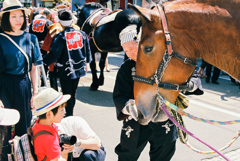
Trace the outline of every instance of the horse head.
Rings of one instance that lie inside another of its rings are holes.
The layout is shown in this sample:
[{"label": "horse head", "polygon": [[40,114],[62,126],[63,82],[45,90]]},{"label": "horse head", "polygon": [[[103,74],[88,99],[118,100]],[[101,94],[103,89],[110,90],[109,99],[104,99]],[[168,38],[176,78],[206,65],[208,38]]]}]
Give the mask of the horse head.
[{"label": "horse head", "polygon": [[[146,124],[150,121],[154,121],[159,115],[160,111],[156,104],[162,104],[162,100],[166,99],[173,104],[180,91],[180,86],[186,83],[192,72],[194,71],[197,57],[200,57],[209,63],[228,73],[233,77],[240,81],[240,51],[239,40],[240,34],[239,25],[240,15],[239,17],[240,4],[240,0],[233,0],[227,1],[221,0],[217,1],[213,0],[180,0],[178,1],[164,2],[164,12],[162,7],[158,5],[151,10],[135,6],[131,8],[142,18],[142,35],[140,40],[137,60],[136,65],[136,73],[134,85],[134,95],[139,113],[139,123]],[[164,19],[166,15],[167,20]]]},{"label": "horse head", "polygon": [[87,33],[89,33],[91,29],[91,27],[88,20],[89,20],[90,16],[96,11],[99,9],[104,8],[106,8],[99,3],[92,2],[90,2],[92,3],[86,3],[81,6],[82,7],[77,7],[76,5],[79,14],[78,15],[78,19],[77,24],[81,29]]},{"label": "horse head", "polygon": [[[168,48],[166,42],[170,44],[172,40],[166,39],[168,33],[164,31],[161,19],[159,8],[161,6],[156,6],[152,9],[142,8],[131,4],[131,8],[141,17],[142,21],[142,32],[141,39],[139,45],[138,54],[136,64],[136,73],[134,85],[134,96],[139,113],[139,122],[144,125],[148,124],[151,121],[155,122],[162,121],[167,118],[164,113],[160,110],[159,105],[161,103],[161,99],[165,99],[172,103],[174,103],[180,91],[179,87],[187,83],[187,81],[195,69],[195,65],[196,57],[185,53],[180,51],[175,51],[171,54]],[[177,57],[172,56],[175,52],[179,52],[180,59]],[[191,65],[185,62],[184,59],[189,60],[193,60]]]}]

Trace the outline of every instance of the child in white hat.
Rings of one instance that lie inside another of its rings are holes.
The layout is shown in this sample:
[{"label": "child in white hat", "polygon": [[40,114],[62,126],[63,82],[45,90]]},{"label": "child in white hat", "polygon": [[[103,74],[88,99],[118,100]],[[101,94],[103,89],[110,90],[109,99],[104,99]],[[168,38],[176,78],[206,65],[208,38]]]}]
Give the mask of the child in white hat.
[{"label": "child in white hat", "polygon": [[48,88],[43,90],[37,95],[33,101],[33,104],[35,108],[35,110],[33,114],[39,117],[39,118],[33,126],[32,129],[33,133],[33,137],[38,131],[44,130],[49,132],[53,135],[47,134],[39,136],[34,139],[34,144],[35,154],[37,155],[37,159],[40,160],[44,160],[44,158],[47,158],[46,161],[54,160],[54,159],[58,160],[61,155],[63,158],[67,158],[68,153],[72,151],[73,149],[74,148],[69,145],[63,145],[64,151],[63,149],[62,153],[59,145],[58,127],[53,123],[60,123],[63,118],[65,114],[65,108],[66,102],[70,99],[70,95],[63,95],[51,88]]}]

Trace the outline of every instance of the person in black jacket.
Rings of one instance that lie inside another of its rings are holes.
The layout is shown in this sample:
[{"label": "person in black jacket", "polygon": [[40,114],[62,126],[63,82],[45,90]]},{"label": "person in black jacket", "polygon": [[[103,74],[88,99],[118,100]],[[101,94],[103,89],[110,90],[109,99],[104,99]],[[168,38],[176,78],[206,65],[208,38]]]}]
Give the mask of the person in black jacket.
[{"label": "person in black jacket", "polygon": [[53,40],[50,48],[50,52],[44,58],[44,63],[48,66],[57,60],[57,64],[59,68],[59,74],[60,82],[63,94],[70,94],[71,96],[67,103],[66,108],[66,116],[73,116],[73,109],[75,104],[76,98],[76,94],[79,81],[81,77],[86,75],[86,63],[90,63],[92,60],[88,37],[87,37],[86,33],[80,30],[76,30],[75,28],[71,27],[72,21],[73,23],[72,14],[67,10],[61,10],[58,14],[59,21],[62,26],[64,30],[55,36]]},{"label": "person in black jacket", "polygon": [[[175,148],[176,140],[178,137],[176,127],[171,120],[166,119],[161,122],[151,122],[145,126],[141,125],[137,120],[136,115],[132,114],[137,111],[134,99],[133,90],[133,86],[134,82],[131,76],[135,75],[135,68],[137,53],[138,44],[136,41],[132,41],[134,37],[128,36],[121,36],[125,38],[121,41],[123,48],[130,59],[126,60],[121,66],[118,72],[114,88],[113,94],[113,98],[115,106],[116,106],[117,118],[119,121],[123,120],[123,127],[122,127],[120,143],[116,146],[115,151],[118,156],[118,161],[136,161],[147,144],[150,143],[150,153],[149,153],[151,161],[169,161],[175,153]],[[125,33],[129,35],[135,35],[128,32],[129,33]]]},{"label": "person in black jacket", "polygon": [[43,10],[43,16],[42,14],[39,18],[35,18],[31,23],[29,29],[29,33],[31,33],[37,36],[39,43],[40,45],[42,41],[44,41],[45,38],[48,32],[49,32],[48,27],[49,26],[52,24],[53,24],[52,19],[52,12],[48,9],[47,8]]},{"label": "person in black jacket", "polygon": [[[40,16],[39,18],[35,17],[31,23],[29,27],[29,33],[31,33],[37,36],[42,56],[43,56],[47,53],[41,49],[41,47],[45,38],[49,31],[48,27],[53,24],[52,20],[52,13],[49,9],[45,8],[42,15],[40,13],[39,16]],[[48,67],[44,65],[45,74],[47,75],[48,71]],[[41,86],[44,86],[44,81],[42,77],[41,80]],[[50,84],[51,82],[51,77],[50,79]],[[52,87],[52,84],[51,85]]]}]

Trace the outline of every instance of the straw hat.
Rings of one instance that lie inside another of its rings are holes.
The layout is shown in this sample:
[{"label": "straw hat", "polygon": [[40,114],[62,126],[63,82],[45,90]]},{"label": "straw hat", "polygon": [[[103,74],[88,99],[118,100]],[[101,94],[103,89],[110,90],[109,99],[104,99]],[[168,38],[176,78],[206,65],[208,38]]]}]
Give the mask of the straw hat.
[{"label": "straw hat", "polygon": [[0,17],[1,17],[3,13],[12,11],[16,10],[20,10],[19,9],[24,11],[27,16],[31,11],[28,9],[24,8],[19,0],[4,0],[3,5],[3,10],[4,11],[0,12]]},{"label": "straw hat", "polygon": [[43,90],[34,98],[33,102],[34,108],[35,106],[35,111],[32,113],[37,116],[38,116],[43,114],[66,102],[70,99],[70,95],[63,95],[58,92],[55,90],[51,88],[47,88]]},{"label": "straw hat", "polygon": [[9,109],[0,107],[0,125],[4,126],[8,126],[16,124],[19,120],[20,119],[20,115],[18,111],[14,109]]}]

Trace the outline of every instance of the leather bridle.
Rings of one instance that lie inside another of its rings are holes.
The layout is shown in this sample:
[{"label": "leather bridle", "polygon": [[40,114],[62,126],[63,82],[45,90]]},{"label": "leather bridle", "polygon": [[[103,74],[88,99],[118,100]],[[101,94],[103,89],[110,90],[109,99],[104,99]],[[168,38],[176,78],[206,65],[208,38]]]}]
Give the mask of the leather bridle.
[{"label": "leather bridle", "polygon": [[133,80],[136,81],[152,85],[152,87],[155,82],[157,85],[157,87],[162,88],[168,90],[177,90],[175,91],[182,90],[191,89],[191,88],[188,82],[189,82],[189,80],[184,84],[180,85],[161,82],[162,77],[167,66],[172,57],[175,57],[181,60],[186,64],[196,67],[197,65],[197,63],[187,57],[184,57],[175,52],[173,52],[171,41],[171,36],[169,31],[168,30],[167,22],[165,14],[162,6],[156,4],[156,6],[160,15],[162,23],[163,30],[165,37],[166,48],[167,48],[163,56],[163,59],[160,64],[158,68],[154,74],[150,77],[146,78],[138,76],[133,76]]}]

